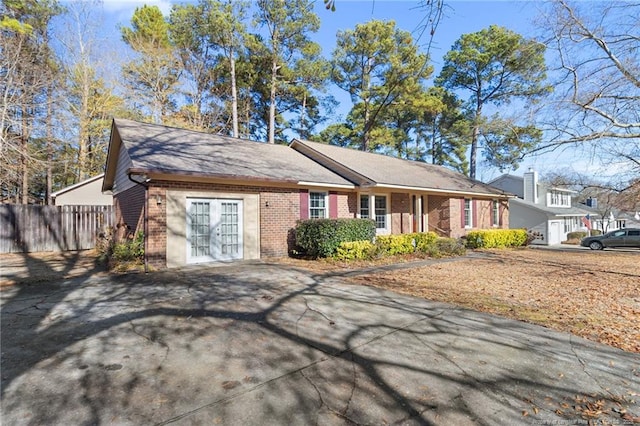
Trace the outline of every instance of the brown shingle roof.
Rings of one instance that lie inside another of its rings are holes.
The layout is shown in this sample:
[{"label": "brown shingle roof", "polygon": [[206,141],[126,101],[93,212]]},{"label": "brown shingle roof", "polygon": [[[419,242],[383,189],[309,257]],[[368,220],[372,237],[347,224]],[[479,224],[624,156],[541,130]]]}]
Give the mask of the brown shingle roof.
[{"label": "brown shingle roof", "polygon": [[229,137],[122,119],[115,119],[114,124],[133,164],[133,168],[140,171],[181,175],[191,175],[245,179],[259,179],[286,182],[310,182],[318,184],[353,186],[350,182],[298,152],[286,146],[262,143]]},{"label": "brown shingle roof", "polygon": [[444,167],[421,162],[405,160],[374,153],[371,153],[314,142],[299,140],[294,140],[291,145],[295,149],[302,152],[351,180],[363,185],[414,188],[444,192],[459,192],[471,194],[496,195],[504,195],[504,191],[481,182],[469,178],[462,174]]}]

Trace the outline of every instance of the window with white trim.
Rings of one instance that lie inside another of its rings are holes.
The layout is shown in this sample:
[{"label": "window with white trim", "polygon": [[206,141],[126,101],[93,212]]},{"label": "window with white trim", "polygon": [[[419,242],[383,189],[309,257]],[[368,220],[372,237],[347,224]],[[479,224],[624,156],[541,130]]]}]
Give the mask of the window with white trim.
[{"label": "window with white trim", "polygon": [[388,208],[387,204],[388,198],[386,195],[365,194],[360,194],[359,199],[359,217],[365,219],[372,219],[376,224],[376,229],[378,233],[386,233],[389,227]]},{"label": "window with white trim", "polygon": [[493,200],[492,203],[492,208],[493,226],[499,226],[500,224],[499,205],[499,201],[497,200]]},{"label": "window with white trim", "polygon": [[377,229],[387,229],[387,197],[383,195],[374,195],[375,220]]},{"label": "window with white trim", "polygon": [[370,196],[368,195],[360,195],[360,218],[361,218],[365,219],[370,218]]},{"label": "window with white trim", "polygon": [[549,206],[564,207],[571,207],[571,197],[569,193],[561,191],[554,190],[550,190],[549,195],[548,193]]},{"label": "window with white trim", "polygon": [[327,210],[328,202],[327,201],[328,196],[326,192],[309,192],[309,218],[313,219],[326,218],[328,217]]},{"label": "window with white trim", "polygon": [[472,200],[470,199],[465,199],[464,202],[464,227],[467,228],[472,228]]}]

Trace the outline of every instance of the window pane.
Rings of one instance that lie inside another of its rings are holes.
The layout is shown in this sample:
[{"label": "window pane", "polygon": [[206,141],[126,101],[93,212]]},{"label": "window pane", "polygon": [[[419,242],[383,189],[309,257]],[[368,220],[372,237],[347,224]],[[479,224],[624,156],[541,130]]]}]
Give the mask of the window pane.
[{"label": "window pane", "polygon": [[471,204],[471,200],[469,199],[465,199],[464,210],[464,221],[465,227],[472,227],[472,213],[471,208],[472,210]]},{"label": "window pane", "polygon": [[309,192],[310,205],[309,216],[311,218],[323,218],[327,217],[326,210],[326,193],[322,192]]},{"label": "window pane", "polygon": [[360,217],[365,219],[370,217],[370,210],[369,206],[370,202],[370,198],[369,195],[361,195],[360,198]]},{"label": "window pane", "polygon": [[386,229],[386,196],[381,196],[375,195],[375,214],[376,228],[381,229]]}]

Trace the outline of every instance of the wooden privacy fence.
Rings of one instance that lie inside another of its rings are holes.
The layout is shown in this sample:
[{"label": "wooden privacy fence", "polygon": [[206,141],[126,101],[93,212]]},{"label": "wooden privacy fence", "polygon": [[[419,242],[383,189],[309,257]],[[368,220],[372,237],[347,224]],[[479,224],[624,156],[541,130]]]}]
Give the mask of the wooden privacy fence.
[{"label": "wooden privacy fence", "polygon": [[115,211],[113,206],[47,206],[0,204],[0,253],[19,252],[60,251],[69,251],[95,248],[97,236],[106,228],[115,224]]}]

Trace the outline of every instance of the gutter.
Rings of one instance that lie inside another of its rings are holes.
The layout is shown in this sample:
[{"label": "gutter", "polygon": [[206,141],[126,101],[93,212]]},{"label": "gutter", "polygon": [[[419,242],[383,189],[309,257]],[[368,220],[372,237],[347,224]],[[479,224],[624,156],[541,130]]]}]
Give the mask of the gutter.
[{"label": "gutter", "polygon": [[[129,171],[127,174],[128,179],[134,183],[140,185],[144,188],[145,198],[143,209],[143,222],[144,244],[144,271],[146,275],[148,272],[148,210],[149,198],[148,191],[150,179],[148,178],[146,174],[133,171]],[[140,181],[134,179],[132,176],[137,176],[142,177]]]}]

